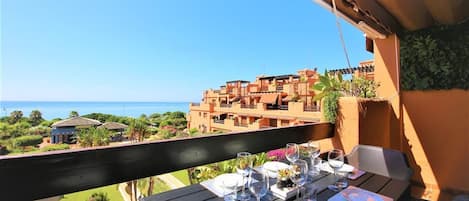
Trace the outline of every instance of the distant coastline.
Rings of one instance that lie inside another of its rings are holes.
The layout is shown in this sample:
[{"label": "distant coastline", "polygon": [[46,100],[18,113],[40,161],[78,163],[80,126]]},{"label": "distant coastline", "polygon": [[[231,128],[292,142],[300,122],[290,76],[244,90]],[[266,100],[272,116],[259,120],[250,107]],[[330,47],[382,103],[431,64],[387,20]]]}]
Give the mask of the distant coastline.
[{"label": "distant coastline", "polygon": [[67,118],[71,110],[72,111],[76,111],[81,115],[92,113],[100,113],[111,114],[121,116],[138,117],[143,114],[148,115],[154,113],[174,112],[175,111],[188,112],[189,108],[189,102],[155,102],[133,101],[0,101],[0,116],[9,116],[12,111],[17,110],[21,110],[26,117],[33,110],[40,110],[44,119],[49,120],[56,118]]}]

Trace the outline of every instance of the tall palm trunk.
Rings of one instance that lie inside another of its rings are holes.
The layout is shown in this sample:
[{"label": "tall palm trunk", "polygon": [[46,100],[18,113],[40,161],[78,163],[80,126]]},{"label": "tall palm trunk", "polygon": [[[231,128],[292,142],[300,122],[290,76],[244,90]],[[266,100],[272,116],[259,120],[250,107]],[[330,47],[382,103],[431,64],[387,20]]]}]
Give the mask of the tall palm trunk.
[{"label": "tall palm trunk", "polygon": [[152,195],[154,186],[154,179],[153,177],[149,177],[149,184],[148,188],[147,195],[148,196]]}]

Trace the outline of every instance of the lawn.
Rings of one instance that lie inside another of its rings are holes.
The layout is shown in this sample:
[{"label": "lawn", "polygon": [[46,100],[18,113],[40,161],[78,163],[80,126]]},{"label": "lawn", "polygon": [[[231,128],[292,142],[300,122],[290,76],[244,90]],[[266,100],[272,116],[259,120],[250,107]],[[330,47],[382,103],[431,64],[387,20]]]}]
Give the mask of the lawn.
[{"label": "lawn", "polygon": [[116,184],[114,185],[106,186],[88,190],[69,194],[64,195],[64,198],[61,199],[61,201],[87,201],[90,196],[95,192],[103,192],[107,193],[108,198],[112,201],[123,201],[123,199],[119,191],[118,190],[118,185]]},{"label": "lawn", "polygon": [[[152,177],[154,178],[154,187],[151,195],[157,194],[163,192],[170,190],[170,187],[166,185],[163,181],[156,177]],[[146,196],[149,196],[147,195],[148,191],[148,183],[149,179],[147,178],[143,178],[145,179],[139,179],[137,185],[140,192]]]},{"label": "lawn", "polygon": [[171,174],[187,186],[187,185],[191,185],[190,184],[189,178],[187,170],[183,169],[185,170],[181,170],[174,172],[171,173]]}]

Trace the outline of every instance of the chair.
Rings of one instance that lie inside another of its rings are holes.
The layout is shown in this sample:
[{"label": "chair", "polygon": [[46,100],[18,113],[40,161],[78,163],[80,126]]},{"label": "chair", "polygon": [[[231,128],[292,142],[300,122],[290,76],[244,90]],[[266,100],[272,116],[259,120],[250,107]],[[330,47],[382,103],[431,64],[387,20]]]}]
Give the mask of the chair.
[{"label": "chair", "polygon": [[358,145],[353,148],[350,154],[346,156],[349,164],[362,170],[400,180],[409,181],[412,175],[412,170],[409,165],[405,154],[401,152],[396,150],[373,146],[367,145]]}]

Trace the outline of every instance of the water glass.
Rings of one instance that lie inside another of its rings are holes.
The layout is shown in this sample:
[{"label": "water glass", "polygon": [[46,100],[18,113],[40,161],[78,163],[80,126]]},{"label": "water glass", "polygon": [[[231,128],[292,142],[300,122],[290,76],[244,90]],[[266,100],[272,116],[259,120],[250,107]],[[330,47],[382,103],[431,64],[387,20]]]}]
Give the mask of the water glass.
[{"label": "water glass", "polygon": [[237,173],[241,175],[243,177],[242,182],[243,182],[242,187],[242,191],[240,195],[239,193],[239,200],[248,200],[250,199],[250,195],[249,194],[245,192],[245,178],[249,176],[250,172],[251,167],[252,169],[253,164],[252,155],[248,152],[239,152],[238,154],[237,152],[236,167]]},{"label": "water glass", "polygon": [[345,189],[348,185],[348,180],[347,180],[349,172],[343,171],[338,171],[337,173],[337,177],[338,177],[336,182],[336,186],[337,186],[341,189]]},{"label": "water glass", "polygon": [[314,185],[309,185],[306,190],[304,198],[305,201],[317,201],[317,195],[320,188],[318,187],[320,186],[317,186],[313,184]]},{"label": "water glass", "polygon": [[311,158],[311,165],[309,169],[309,175],[314,176],[319,175],[320,171],[320,168],[322,164],[322,159],[318,157],[314,157],[316,158]]},{"label": "water glass", "polygon": [[237,196],[237,193],[238,189],[240,186],[239,180],[224,180],[222,181],[223,189],[224,201],[235,201]]},{"label": "water glass", "polygon": [[250,177],[251,178],[248,183],[249,190],[251,191],[256,198],[257,201],[260,201],[261,198],[267,194],[269,187],[269,178],[268,174],[264,173],[260,173],[260,178],[256,181]]},{"label": "water glass", "polygon": [[292,143],[288,143],[286,146],[285,155],[288,161],[290,161],[290,163],[292,163],[297,160],[298,160],[299,156],[299,148],[298,144]]}]

